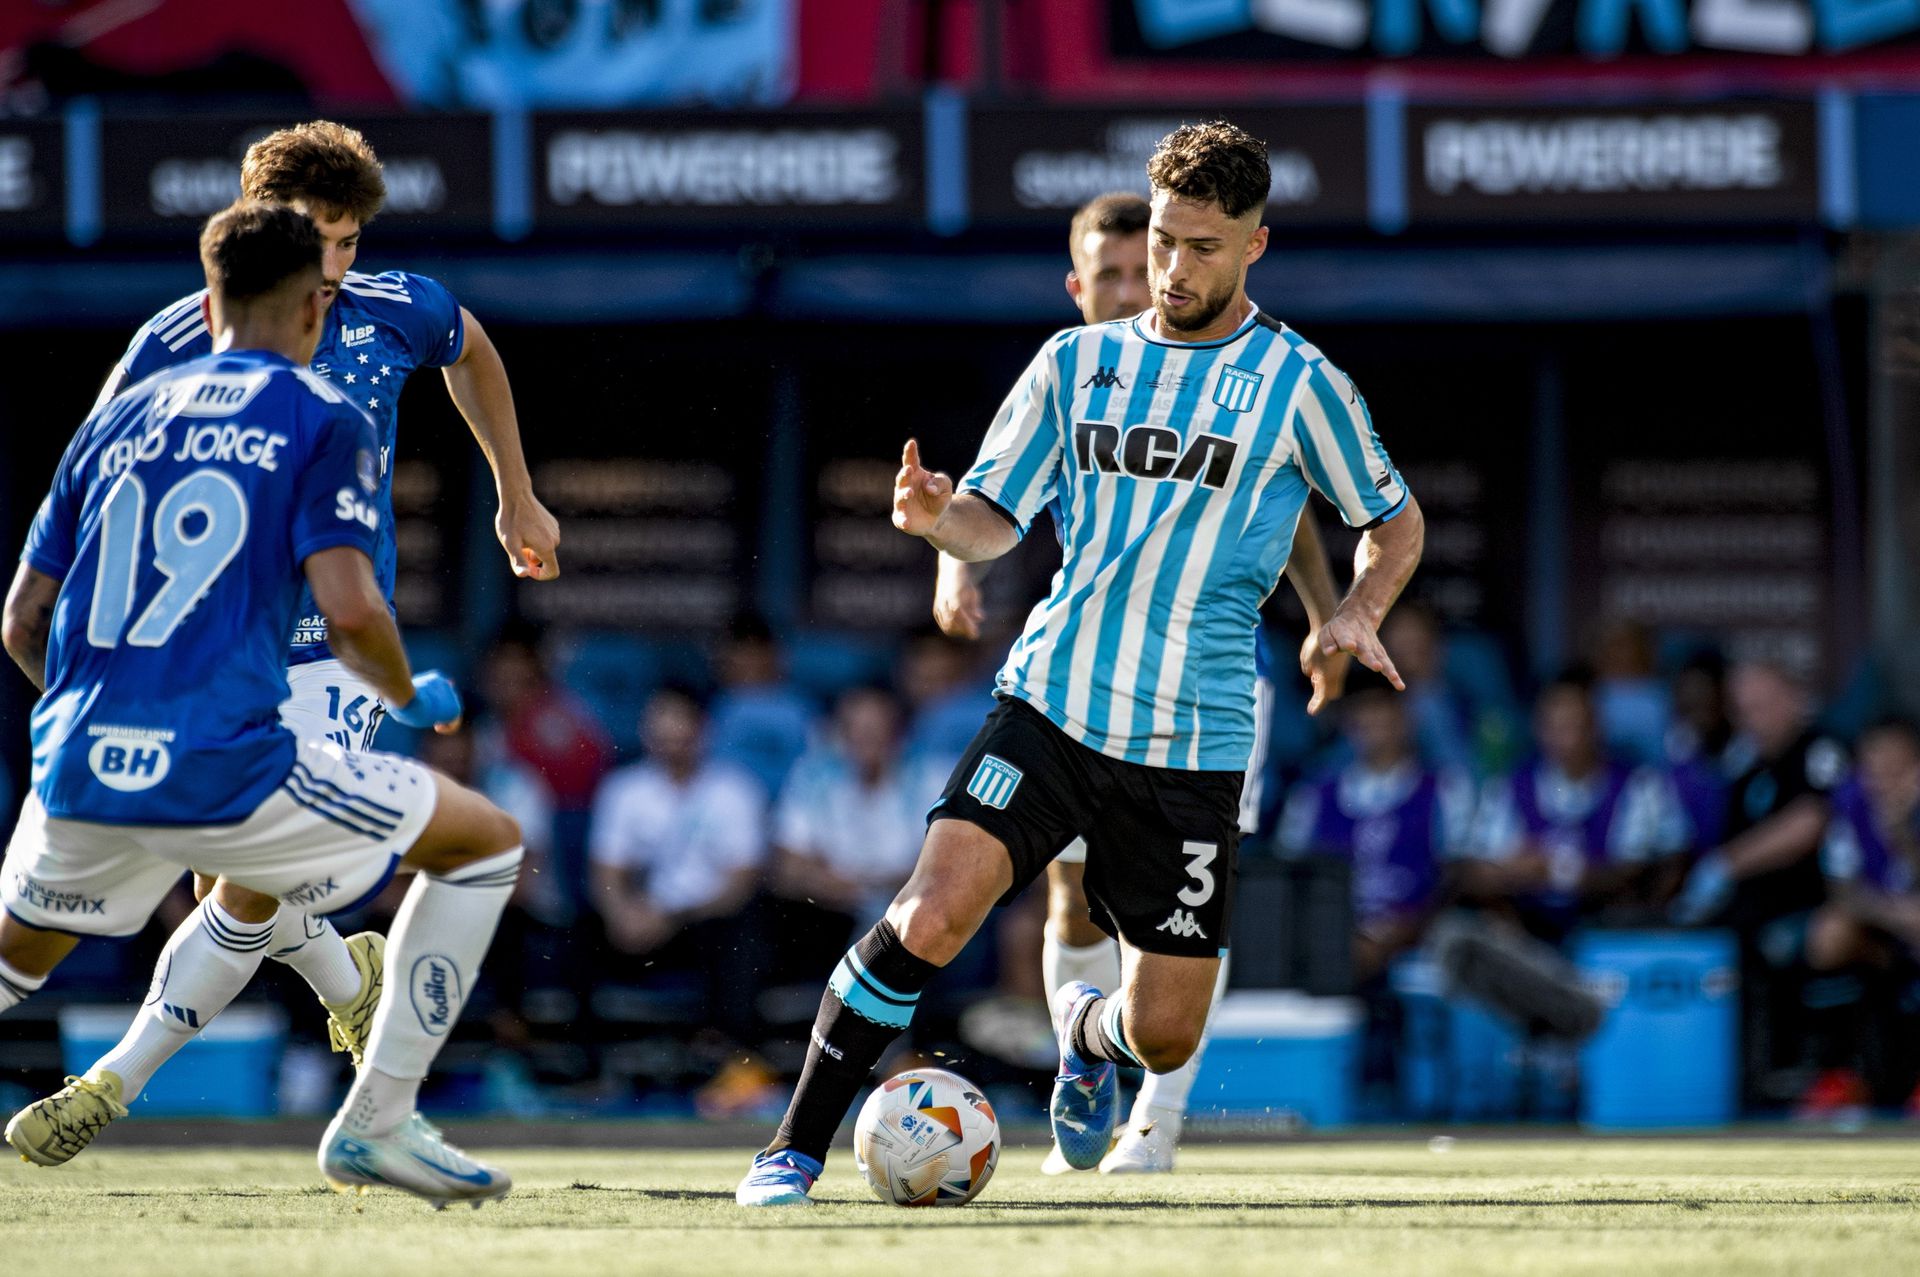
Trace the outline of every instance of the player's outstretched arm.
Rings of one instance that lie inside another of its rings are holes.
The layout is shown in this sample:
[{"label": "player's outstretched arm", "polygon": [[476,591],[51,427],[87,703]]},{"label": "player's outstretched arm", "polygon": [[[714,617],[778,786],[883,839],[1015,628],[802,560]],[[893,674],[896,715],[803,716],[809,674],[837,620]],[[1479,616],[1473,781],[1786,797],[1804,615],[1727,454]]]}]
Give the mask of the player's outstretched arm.
[{"label": "player's outstretched arm", "polygon": [[1424,543],[1424,516],[1410,492],[1403,509],[1390,520],[1366,531],[1355,552],[1355,576],[1352,586],[1332,617],[1314,636],[1323,654],[1345,652],[1387,678],[1400,691],[1406,687],[1378,638],[1377,629],[1418,565]]},{"label": "player's outstretched arm", "polygon": [[313,553],[302,565],[317,607],[328,620],[328,645],[340,662],[371,685],[397,719],[408,726],[432,726],[445,733],[457,728],[460,718],[458,700],[450,683],[434,673],[414,679],[402,640],[373,574],[372,563],[365,553],[354,546],[337,546]]},{"label": "player's outstretched arm", "polygon": [[949,637],[976,640],[986,619],[981,588],[990,569],[990,562],[969,563],[942,552],[938,560],[933,612],[938,628]]},{"label": "player's outstretched arm", "polygon": [[22,563],[10,588],[0,620],[0,639],[9,655],[38,690],[45,692],[45,665],[53,609],[58,597],[61,581]]},{"label": "player's outstretched arm", "polygon": [[985,499],[973,493],[955,494],[953,482],[947,474],[926,470],[921,464],[916,440],[909,440],[903,451],[902,464],[895,481],[892,520],[896,528],[923,539],[943,553],[961,561],[978,562],[1003,556],[1017,545],[1019,537],[1012,524]]},{"label": "player's outstretched arm", "polygon": [[1298,519],[1285,574],[1301,600],[1311,628],[1300,649],[1300,668],[1313,690],[1307,710],[1311,716],[1342,695],[1350,657],[1345,651],[1324,652],[1317,640],[1320,630],[1335,614],[1338,596],[1329,558],[1311,507],[1303,507]]},{"label": "player's outstretched arm", "polygon": [[511,388],[501,356],[477,320],[462,307],[465,341],[460,358],[442,371],[451,397],[469,426],[494,475],[499,504],[495,522],[497,536],[508,553],[514,575],[545,581],[559,576],[557,549],[561,538],[557,520],[535,496],[524,457]]}]

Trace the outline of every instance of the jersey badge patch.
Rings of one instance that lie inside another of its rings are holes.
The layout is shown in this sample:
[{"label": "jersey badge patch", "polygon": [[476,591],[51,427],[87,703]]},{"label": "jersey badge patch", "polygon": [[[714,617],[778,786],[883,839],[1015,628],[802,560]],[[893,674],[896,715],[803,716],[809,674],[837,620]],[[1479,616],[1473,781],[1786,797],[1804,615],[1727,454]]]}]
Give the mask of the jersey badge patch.
[{"label": "jersey badge patch", "polygon": [[967,792],[983,805],[1005,810],[1023,777],[1022,771],[994,755],[989,754],[982,759],[967,787]]},{"label": "jersey badge patch", "polygon": [[1232,366],[1223,367],[1213,396],[1213,403],[1227,410],[1238,413],[1244,413],[1252,408],[1264,378],[1262,374],[1251,372]]}]

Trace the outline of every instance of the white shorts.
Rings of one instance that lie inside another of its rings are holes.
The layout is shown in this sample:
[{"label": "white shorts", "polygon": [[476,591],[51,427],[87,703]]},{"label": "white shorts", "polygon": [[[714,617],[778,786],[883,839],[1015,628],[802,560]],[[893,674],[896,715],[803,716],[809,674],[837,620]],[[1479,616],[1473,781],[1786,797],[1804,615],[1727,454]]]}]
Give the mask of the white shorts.
[{"label": "white shorts", "polygon": [[317,740],[302,741],[292,774],[244,822],[217,826],[143,826],[103,824],[48,817],[37,796],[29,794],[0,868],[0,906],[28,927],[92,936],[123,936],[137,933],[186,868],[219,875],[314,915],[357,908],[384,887],[435,811],[437,792],[431,772],[409,759],[383,753],[355,754]]},{"label": "white shorts", "polygon": [[386,713],[383,702],[369,685],[334,658],[288,667],[289,696],[278,709],[281,720],[298,738],[328,740],[346,750],[360,752],[371,751],[375,734]]},{"label": "white shorts", "polygon": [[[1255,710],[1256,728],[1254,745],[1244,781],[1240,812],[1240,826],[1243,834],[1251,835],[1257,830],[1262,792],[1263,776],[1276,694],[1274,684],[1266,678],[1256,679]],[[1085,864],[1087,848],[1084,838],[1077,837],[1054,858],[1057,864]]]}]

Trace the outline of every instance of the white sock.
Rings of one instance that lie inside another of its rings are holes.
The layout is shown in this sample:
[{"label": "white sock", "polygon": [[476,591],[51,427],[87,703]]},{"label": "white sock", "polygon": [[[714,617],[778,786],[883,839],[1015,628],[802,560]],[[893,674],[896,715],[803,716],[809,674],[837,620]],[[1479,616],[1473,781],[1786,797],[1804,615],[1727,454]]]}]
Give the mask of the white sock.
[{"label": "white sock", "polygon": [[20,1004],[45,984],[46,976],[32,977],[20,972],[0,959],[0,1013]]},{"label": "white sock", "polygon": [[291,967],[306,980],[323,1003],[340,1004],[352,1000],[360,992],[362,980],[342,937],[329,921],[283,905],[275,919],[274,937],[268,956]]},{"label": "white sock", "polygon": [[1070,946],[1059,940],[1049,926],[1044,933],[1042,955],[1043,978],[1049,999],[1063,986],[1077,980],[1087,982],[1106,994],[1118,991],[1121,975],[1118,943],[1111,939],[1103,939],[1090,946]]},{"label": "white sock", "polygon": [[518,847],[444,875],[420,874],[404,899],[388,936],[385,992],[375,1016],[365,1068],[361,1071],[346,1101],[347,1125],[366,1134],[380,1134],[399,1125],[412,1113],[419,1084],[462,1010],[518,875],[524,849]]},{"label": "white sock", "polygon": [[132,1103],[157,1070],[235,998],[258,969],[273,935],[274,922],[248,923],[236,919],[210,897],[202,901],[170,938],[158,965],[148,997],[123,1039],[94,1065],[94,1069],[115,1072],[123,1082],[123,1102]]},{"label": "white sock", "polygon": [[[1203,1030],[1202,1036],[1192,1055],[1180,1068],[1165,1074],[1146,1073],[1132,1109],[1128,1125],[1139,1127],[1151,1122],[1172,1119],[1177,1122],[1186,1111],[1191,1090],[1198,1073],[1207,1043],[1207,1033]],[[1209,1022],[1225,991],[1228,977],[1228,960],[1222,958],[1208,1013]]]}]

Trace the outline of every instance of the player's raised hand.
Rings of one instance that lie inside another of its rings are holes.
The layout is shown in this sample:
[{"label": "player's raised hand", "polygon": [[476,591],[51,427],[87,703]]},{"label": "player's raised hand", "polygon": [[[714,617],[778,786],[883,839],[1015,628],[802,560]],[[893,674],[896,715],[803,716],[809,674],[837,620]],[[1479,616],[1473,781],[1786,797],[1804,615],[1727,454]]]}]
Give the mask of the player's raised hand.
[{"label": "player's raised hand", "polygon": [[926,470],[921,464],[916,440],[909,439],[903,450],[901,468],[896,477],[893,498],[892,522],[895,527],[911,535],[924,537],[931,533],[953,498],[954,488],[951,478],[943,473]]},{"label": "player's raised hand", "polygon": [[502,504],[496,516],[496,534],[509,556],[512,571],[516,577],[545,581],[555,579],[561,573],[556,554],[561,535],[557,520],[538,499],[529,494],[518,501]]},{"label": "player's raised hand", "polygon": [[1312,633],[1304,640],[1299,653],[1299,664],[1313,691],[1307,709],[1309,715],[1316,715],[1328,704],[1342,697],[1351,658],[1350,653],[1336,647],[1331,653],[1322,649],[1320,633]]},{"label": "player's raised hand", "polygon": [[[1405,691],[1405,684],[1377,635],[1375,627],[1357,615],[1342,608],[1308,642],[1317,641],[1321,654],[1328,657],[1345,652],[1368,668],[1384,676],[1398,691]],[[1316,701],[1320,698],[1316,688]]]}]

